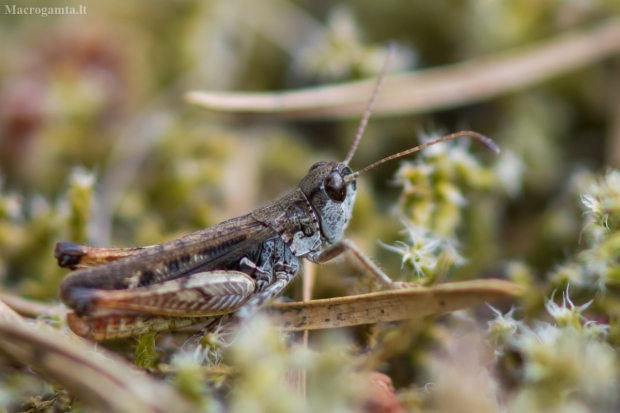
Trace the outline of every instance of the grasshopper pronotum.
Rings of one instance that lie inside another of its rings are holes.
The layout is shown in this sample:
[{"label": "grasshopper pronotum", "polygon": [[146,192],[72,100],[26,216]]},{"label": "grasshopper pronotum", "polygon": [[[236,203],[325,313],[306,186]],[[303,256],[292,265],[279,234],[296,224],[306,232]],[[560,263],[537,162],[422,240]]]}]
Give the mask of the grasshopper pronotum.
[{"label": "grasshopper pronotum", "polygon": [[234,313],[241,318],[246,318],[278,294],[299,273],[301,257],[320,265],[350,250],[380,282],[392,288],[402,288],[407,284],[394,282],[349,240],[342,238],[351,216],[356,192],[356,179],[365,172],[381,164],[438,143],[465,136],[476,139],[494,152],[499,152],[497,145],[490,139],[478,133],[469,131],[454,133],[378,161],[357,172],[353,172],[348,165],[360,140],[387,69],[387,62],[361,122],[356,136],[343,162],[319,162],[313,165],[298,187],[273,203],[241,217],[235,218],[160,245],[137,248],[94,248],[67,242],[57,243],[55,254],[60,266],[79,270],[66,277],[60,288],[60,297],[74,312],[68,315],[69,325],[76,334],[98,340],[123,337],[188,326],[200,322],[219,319],[224,315]]}]

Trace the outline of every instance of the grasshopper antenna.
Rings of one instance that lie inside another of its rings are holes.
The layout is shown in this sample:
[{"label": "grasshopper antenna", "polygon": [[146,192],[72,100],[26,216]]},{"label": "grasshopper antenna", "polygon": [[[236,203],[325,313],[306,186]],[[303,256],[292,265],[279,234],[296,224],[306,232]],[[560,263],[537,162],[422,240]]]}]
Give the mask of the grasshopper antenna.
[{"label": "grasshopper antenna", "polygon": [[430,146],[443,142],[455,139],[461,137],[469,137],[477,140],[489,150],[497,154],[500,152],[500,149],[494,141],[487,137],[479,133],[471,131],[462,131],[445,136],[423,144],[402,152],[392,155],[373,163],[361,170],[349,175],[344,178],[345,184],[353,181],[362,174],[380,165],[389,161],[424,149]]},{"label": "grasshopper antenna", "polygon": [[351,160],[361,139],[376,100],[385,79],[389,67],[393,58],[395,47],[394,43],[389,43],[388,56],[381,73],[374,88],[372,96],[367,106],[353,142],[350,147],[343,163],[348,166],[348,164]]}]

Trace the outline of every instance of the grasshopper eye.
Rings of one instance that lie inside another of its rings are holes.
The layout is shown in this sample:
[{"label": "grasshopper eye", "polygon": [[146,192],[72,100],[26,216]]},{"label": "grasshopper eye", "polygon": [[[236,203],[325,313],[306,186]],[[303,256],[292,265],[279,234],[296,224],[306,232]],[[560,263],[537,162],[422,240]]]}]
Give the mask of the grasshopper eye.
[{"label": "grasshopper eye", "polygon": [[341,203],[345,200],[347,193],[346,189],[346,185],[339,172],[333,170],[326,178],[324,182],[325,191],[331,200],[336,202]]}]

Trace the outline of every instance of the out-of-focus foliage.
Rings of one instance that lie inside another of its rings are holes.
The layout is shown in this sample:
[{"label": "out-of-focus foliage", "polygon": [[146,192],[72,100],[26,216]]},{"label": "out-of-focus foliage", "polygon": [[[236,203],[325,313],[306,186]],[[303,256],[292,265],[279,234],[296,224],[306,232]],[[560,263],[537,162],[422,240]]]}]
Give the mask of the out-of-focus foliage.
[{"label": "out-of-focus foliage", "polygon": [[[529,288],[522,301],[429,319],[336,332],[311,332],[309,349],[300,348],[296,335],[282,337],[260,317],[240,333],[216,330],[199,339],[180,332],[103,344],[173,387],[204,411],[415,411],[506,412],[618,411],[620,324],[620,175],[616,170],[620,145],[619,72],[617,60],[591,66],[512,95],[430,115],[402,116],[371,121],[351,166],[356,169],[446,131],[472,129],[494,138],[504,151],[497,159],[467,140],[438,145],[409,160],[384,165],[359,179],[357,203],[347,234],[396,280],[433,284],[441,281],[488,277],[508,278]],[[187,89],[263,91],[358,79],[379,72],[390,39],[398,44],[393,71],[421,69],[457,62],[529,44],[620,15],[620,3],[612,0],[563,1],[489,0],[397,2],[348,1],[341,3],[231,0],[151,2],[30,1],[28,6],[88,6],[86,15],[49,16],[0,14],[0,292],[56,303],[58,286],[67,271],[57,268],[53,255],[54,243],[64,240],[116,246],[152,245],[242,214],[269,202],[297,184],[315,161],[343,159],[358,122],[278,122],[257,117],[234,118],[206,113],[181,101]],[[51,400],[60,407],[64,392],[28,367],[0,357],[0,411],[33,411]],[[371,278],[350,261],[318,268],[314,297],[330,297],[377,289]],[[371,370],[387,374],[396,388],[396,398],[376,407],[378,383],[369,379]],[[307,400],[289,387],[301,371],[306,373]],[[38,322],[71,335],[61,320],[44,317]],[[299,299],[299,282],[286,293]],[[86,410],[77,400],[73,411]]]}]

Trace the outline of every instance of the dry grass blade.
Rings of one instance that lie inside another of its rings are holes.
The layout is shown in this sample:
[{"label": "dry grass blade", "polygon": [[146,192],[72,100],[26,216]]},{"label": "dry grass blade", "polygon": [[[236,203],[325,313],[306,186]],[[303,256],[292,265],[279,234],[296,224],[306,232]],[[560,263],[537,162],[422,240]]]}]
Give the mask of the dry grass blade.
[{"label": "dry grass blade", "polygon": [[9,306],[2,301],[0,299],[0,322],[4,321],[5,322],[11,322],[15,323],[16,322],[20,322],[23,320],[20,315],[16,312]]},{"label": "dry grass blade", "polygon": [[[613,18],[591,29],[568,33],[535,45],[508,52],[484,57],[453,65],[387,77],[381,97],[374,108],[373,116],[389,116],[433,111],[485,100],[539,83],[552,77],[578,69],[620,52],[620,19]],[[238,112],[276,113],[292,118],[323,119],[338,119],[358,117],[364,110],[365,104],[374,84],[374,79],[365,81],[276,93],[189,92],[185,97],[189,102],[211,110]]]},{"label": "dry grass blade", "polygon": [[30,327],[25,323],[0,317],[0,351],[29,366],[49,379],[59,384],[81,400],[87,406],[105,411],[140,413],[173,412],[192,412],[196,409],[171,388],[148,377],[133,371],[130,365],[115,355],[94,354],[92,348],[75,340],[70,341],[65,337],[53,332],[41,332]]},{"label": "dry grass blade", "polygon": [[62,315],[67,311],[62,306],[46,304],[41,302],[30,300],[17,296],[5,294],[0,294],[0,302],[9,307],[17,313],[23,316],[35,318],[44,315]]},{"label": "dry grass blade", "polygon": [[523,288],[519,285],[505,280],[490,279],[486,280],[476,280],[441,284],[431,287],[424,287],[385,291],[361,295],[318,300],[300,303],[288,303],[273,305],[267,310],[276,326],[288,331],[309,330],[342,327],[365,324],[396,321],[445,313],[479,305],[505,297],[515,297],[523,294]]}]

